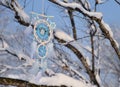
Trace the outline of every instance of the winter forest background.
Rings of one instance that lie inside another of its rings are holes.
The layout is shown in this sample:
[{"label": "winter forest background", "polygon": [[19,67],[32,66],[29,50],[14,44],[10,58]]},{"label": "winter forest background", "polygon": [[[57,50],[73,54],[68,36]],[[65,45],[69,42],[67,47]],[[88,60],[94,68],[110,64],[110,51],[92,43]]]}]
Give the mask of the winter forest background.
[{"label": "winter forest background", "polygon": [[[0,0],[0,87],[57,87],[55,86],[62,87],[120,87],[120,50],[119,46],[120,42],[120,25],[119,27],[120,19],[120,0],[44,0],[44,4],[42,0]],[[39,14],[43,13],[46,15],[53,16],[55,17],[50,20],[56,23],[56,27],[53,31],[53,40],[47,45],[48,49],[47,62],[47,69],[41,74],[39,70],[36,74],[29,72],[36,62],[34,59],[36,56],[35,49],[36,51],[36,43],[33,37],[33,31],[34,23],[36,19],[31,20],[31,12],[35,12]]]}]

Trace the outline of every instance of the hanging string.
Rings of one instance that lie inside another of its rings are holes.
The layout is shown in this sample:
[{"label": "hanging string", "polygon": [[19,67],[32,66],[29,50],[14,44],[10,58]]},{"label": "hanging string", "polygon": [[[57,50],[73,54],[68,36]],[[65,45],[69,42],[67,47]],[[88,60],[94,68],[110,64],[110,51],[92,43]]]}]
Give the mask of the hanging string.
[{"label": "hanging string", "polygon": [[33,2],[32,5],[32,13],[34,10],[34,0],[31,2]]},{"label": "hanging string", "polygon": [[26,0],[24,1],[24,5],[23,8],[27,7],[26,6]]},{"label": "hanging string", "polygon": [[44,16],[44,0],[42,0],[42,13]]}]

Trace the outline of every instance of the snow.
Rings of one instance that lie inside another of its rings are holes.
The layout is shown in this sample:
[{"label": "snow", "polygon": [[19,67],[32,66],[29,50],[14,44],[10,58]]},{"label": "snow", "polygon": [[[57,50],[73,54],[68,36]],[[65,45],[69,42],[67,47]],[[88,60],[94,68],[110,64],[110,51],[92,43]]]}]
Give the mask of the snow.
[{"label": "snow", "polygon": [[89,2],[87,1],[85,1],[84,5],[87,9],[91,9],[89,8],[91,7]]},{"label": "snow", "polygon": [[100,76],[99,75],[97,71],[96,78],[97,80],[100,85],[102,85],[101,82]]},{"label": "snow", "polygon": [[10,78],[19,79],[19,76],[17,75],[11,75],[13,74],[7,76]]},{"label": "snow", "polygon": [[6,50],[11,53],[17,55],[19,59],[23,58],[26,59],[26,62],[31,65],[34,61],[32,60],[34,59],[32,59],[26,55],[22,52],[9,46],[6,41],[3,41],[3,48],[0,48],[0,51],[6,51]]},{"label": "snow", "polygon": [[49,76],[55,75],[55,71],[54,73],[51,69],[46,69],[46,73],[50,75]]},{"label": "snow", "polygon": [[108,31],[111,37],[113,37],[113,33],[109,25],[107,24],[102,20],[101,22],[105,27]]},{"label": "snow", "polygon": [[61,30],[56,29],[58,30],[54,31],[55,32],[54,35],[58,38],[67,42],[64,44],[68,44],[69,43],[70,44],[76,48],[77,48],[80,53],[84,56],[86,55],[84,51],[82,50],[84,49],[89,50],[87,51],[91,52],[91,48],[87,46],[88,47],[83,46],[79,43],[76,41],[66,33]]},{"label": "snow", "polygon": [[105,27],[109,33],[111,37],[112,37],[117,47],[118,48],[119,48],[119,44],[118,43],[113,37],[113,33],[109,25],[107,24],[102,20],[101,22]]},{"label": "snow", "polygon": [[82,77],[82,80],[83,78],[86,82],[88,80],[85,78],[86,77],[82,75],[82,74],[72,67],[70,67],[71,71],[72,71],[77,74],[81,77]]},{"label": "snow", "polygon": [[6,0],[0,0],[0,4],[7,5],[6,2]]},{"label": "snow", "polygon": [[20,79],[25,80],[25,77],[27,77],[23,74],[18,75],[16,74],[10,74],[9,73],[8,78],[16,79]]},{"label": "snow", "polygon": [[24,34],[27,36],[29,36],[32,32],[33,31],[32,26],[28,26],[24,31]]},{"label": "snow", "polygon": [[104,0],[97,0],[97,3],[100,4],[104,3],[106,1]]},{"label": "snow", "polygon": [[84,9],[80,4],[76,3],[72,2],[74,3],[65,3],[60,0],[56,0],[54,1],[62,6],[66,7],[66,8],[70,7],[70,8],[74,9],[78,8],[82,13],[89,16],[90,17],[95,17],[99,19],[101,19],[103,15],[101,14],[103,13],[97,12],[90,12]]},{"label": "snow", "polygon": [[116,44],[117,48],[119,48],[119,46],[118,42],[114,39],[114,41]]},{"label": "snow", "polygon": [[102,13],[98,12],[91,12],[85,11],[85,13],[89,15],[91,17],[95,17],[99,19],[102,19]]},{"label": "snow", "polygon": [[16,12],[18,12],[18,16],[22,19],[20,20],[24,20],[27,24],[29,21],[29,17],[23,10],[20,6],[15,0],[13,4],[13,5]]},{"label": "snow", "polygon": [[90,46],[85,46],[85,49],[91,52],[92,50]]},{"label": "snow", "polygon": [[1,46],[0,49],[1,51],[6,49],[7,47],[8,49],[8,44],[4,41],[3,40],[3,45],[4,47]]},{"label": "snow", "polygon": [[89,66],[91,66],[91,62],[89,57],[86,57],[86,60]]},{"label": "snow", "polygon": [[62,40],[66,41],[67,42],[75,40],[74,39],[64,32],[61,30],[57,29],[53,31],[56,32],[54,34],[55,36]]},{"label": "snow", "polygon": [[73,38],[63,31],[58,29],[57,29],[54,31],[54,35],[58,38],[67,42],[62,45],[68,44],[68,43],[72,45],[76,48],[84,55],[85,55],[85,54],[82,49],[82,48],[78,42],[73,39]]},{"label": "snow", "polygon": [[58,74],[55,74],[55,76],[49,77],[44,77],[40,79],[40,83],[44,85],[53,86],[59,86],[64,85],[68,87],[94,87],[91,85],[89,85],[84,82],[77,80],[74,79],[70,77],[60,73],[56,73]]},{"label": "snow", "polygon": [[64,85],[68,87],[94,87],[96,86],[89,84],[91,83],[87,83],[81,80],[77,80],[66,75],[61,73],[55,73],[54,76],[48,77],[43,77],[41,76],[41,72],[39,72],[37,76],[38,77],[36,77],[32,75],[18,74],[10,74],[6,77],[16,79],[26,80],[26,78],[29,82],[34,83],[38,85],[42,85],[53,86],[60,86]]},{"label": "snow", "polygon": [[72,45],[76,48],[84,55],[84,52],[82,50],[82,46],[77,42],[70,36],[68,34],[61,30],[57,29],[55,30],[54,31],[54,35],[58,38],[67,42],[64,44],[68,44],[68,43]]},{"label": "snow", "polygon": [[[20,20],[22,20],[26,22],[27,24],[29,21],[29,16],[25,13],[21,7],[17,2],[18,1],[11,2],[8,0],[0,0],[0,4],[4,5],[4,6],[8,7],[13,10],[15,10],[15,12],[19,13],[16,15],[20,17]],[[11,5],[7,3],[10,3],[14,6],[9,6]]]}]

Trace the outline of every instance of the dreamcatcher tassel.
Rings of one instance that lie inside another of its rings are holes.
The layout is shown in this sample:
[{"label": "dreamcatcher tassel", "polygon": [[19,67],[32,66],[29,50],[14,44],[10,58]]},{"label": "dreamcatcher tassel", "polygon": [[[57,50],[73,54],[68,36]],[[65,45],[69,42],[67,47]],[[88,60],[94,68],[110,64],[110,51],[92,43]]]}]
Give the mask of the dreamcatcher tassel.
[{"label": "dreamcatcher tassel", "polygon": [[41,59],[41,67],[43,74],[47,68],[47,58],[43,58],[45,59]]},{"label": "dreamcatcher tassel", "polygon": [[29,70],[29,73],[33,75],[37,75],[37,74],[39,71],[39,61],[37,59],[33,64],[32,68]]}]

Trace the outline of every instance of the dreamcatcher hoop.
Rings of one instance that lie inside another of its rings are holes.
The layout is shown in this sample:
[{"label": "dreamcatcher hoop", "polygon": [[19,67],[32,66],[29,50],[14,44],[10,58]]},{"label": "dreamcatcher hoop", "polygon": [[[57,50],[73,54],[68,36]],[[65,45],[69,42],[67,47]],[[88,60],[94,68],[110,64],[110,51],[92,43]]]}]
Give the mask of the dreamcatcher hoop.
[{"label": "dreamcatcher hoop", "polygon": [[34,35],[37,41],[42,44],[46,44],[51,40],[53,31],[51,28],[50,24],[48,23],[49,22],[43,19],[40,20],[36,21],[34,28]]},{"label": "dreamcatcher hoop", "polygon": [[[39,44],[37,48],[37,51],[38,57],[42,59],[46,58],[46,57],[48,53],[48,49],[45,45]],[[41,51],[42,51],[42,52],[41,53]]]}]

